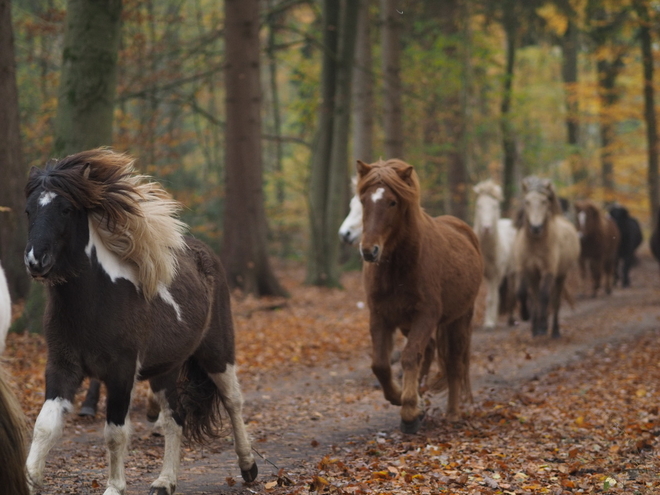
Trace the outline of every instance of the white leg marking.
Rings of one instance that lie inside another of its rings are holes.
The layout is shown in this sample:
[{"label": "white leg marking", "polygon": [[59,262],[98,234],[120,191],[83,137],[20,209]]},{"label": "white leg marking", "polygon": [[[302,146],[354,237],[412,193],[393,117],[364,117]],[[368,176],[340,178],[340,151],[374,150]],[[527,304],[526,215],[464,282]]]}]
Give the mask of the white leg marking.
[{"label": "white leg marking", "polygon": [[127,415],[124,425],[119,426],[111,423],[106,423],[104,435],[109,456],[109,472],[108,485],[104,495],[124,495],[126,487],[125,471],[124,468],[131,428],[129,419]]},{"label": "white leg marking", "polygon": [[46,400],[35,422],[32,442],[26,464],[28,474],[32,492],[35,492],[38,487],[42,484],[46,457],[48,453],[56,443],[62,434],[64,425],[64,413],[72,411],[72,405],[68,400],[61,398]]},{"label": "white leg marking", "polygon": [[178,425],[172,416],[172,412],[162,391],[155,395],[157,395],[161,408],[158,421],[162,429],[165,442],[163,464],[161,472],[158,478],[152,483],[151,488],[157,488],[162,487],[166,489],[169,494],[173,494],[176,488],[180,463],[180,458],[182,431],[182,427]]},{"label": "white leg marking", "polygon": [[385,190],[384,188],[378,188],[371,196],[372,201],[375,203],[381,199],[382,199],[384,194]]},{"label": "white leg marking", "polygon": [[242,411],[243,399],[239,383],[237,378],[235,365],[228,365],[225,373],[210,374],[210,376],[220,391],[224,399],[224,405],[230,417],[232,424],[234,434],[235,450],[238,456],[240,469],[247,472],[254,464],[254,458],[252,454],[250,442],[242,415]]}]

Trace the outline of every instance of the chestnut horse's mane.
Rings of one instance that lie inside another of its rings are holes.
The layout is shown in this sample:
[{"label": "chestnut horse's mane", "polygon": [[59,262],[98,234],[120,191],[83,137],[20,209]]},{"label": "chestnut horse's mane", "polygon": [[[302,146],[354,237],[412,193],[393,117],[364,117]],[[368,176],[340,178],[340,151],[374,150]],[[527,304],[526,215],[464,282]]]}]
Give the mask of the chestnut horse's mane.
[{"label": "chestnut horse's mane", "polygon": [[148,300],[158,292],[160,284],[168,286],[175,277],[178,266],[176,254],[185,247],[184,233],[187,229],[186,224],[176,218],[181,206],[158,183],[150,181],[148,176],[137,174],[133,166],[135,160],[128,155],[117,153],[107,148],[99,148],[68,156],[61,160],[48,163],[44,171],[33,167],[26,189],[28,195],[38,187],[42,187],[66,198],[77,208],[88,212],[90,227],[94,229],[107,249],[135,268],[139,285]]},{"label": "chestnut horse's mane", "polygon": [[[391,188],[395,195],[408,204],[420,206],[420,184],[417,174],[410,165],[398,159],[390,159],[384,162],[381,158],[377,163],[372,164],[369,173],[360,179],[358,185],[358,194],[374,185],[383,184]],[[409,169],[412,169],[408,178],[404,180],[399,174],[404,172]]]}]

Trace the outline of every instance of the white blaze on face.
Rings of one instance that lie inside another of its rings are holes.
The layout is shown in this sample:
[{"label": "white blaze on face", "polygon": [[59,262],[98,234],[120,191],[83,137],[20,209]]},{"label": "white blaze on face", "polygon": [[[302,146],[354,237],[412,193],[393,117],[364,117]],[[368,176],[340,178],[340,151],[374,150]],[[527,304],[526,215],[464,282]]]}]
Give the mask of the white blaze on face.
[{"label": "white blaze on face", "polygon": [[584,229],[586,222],[586,212],[584,211],[580,211],[577,216],[580,229]]},{"label": "white blaze on face", "polygon": [[53,199],[57,196],[57,194],[51,191],[45,191],[41,193],[41,194],[38,201],[40,206],[44,207],[51,203]]},{"label": "white blaze on face", "polygon": [[340,227],[339,232],[339,236],[347,242],[353,243],[361,237],[362,233],[362,205],[358,196],[354,195],[350,202],[350,211]]},{"label": "white blaze on face", "polygon": [[382,187],[377,189],[373,194],[372,192],[371,198],[374,203],[378,202],[379,200],[383,198],[385,191],[386,190]]}]

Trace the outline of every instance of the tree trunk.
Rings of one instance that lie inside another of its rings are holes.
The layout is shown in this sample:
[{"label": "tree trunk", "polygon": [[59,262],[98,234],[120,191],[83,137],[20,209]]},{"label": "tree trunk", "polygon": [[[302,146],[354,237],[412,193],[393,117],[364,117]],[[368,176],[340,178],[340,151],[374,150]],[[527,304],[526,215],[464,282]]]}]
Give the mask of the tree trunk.
[{"label": "tree trunk", "polygon": [[587,179],[587,174],[579,152],[579,104],[576,88],[578,80],[578,28],[573,20],[569,18],[567,29],[562,40],[562,49],[563,53],[562,66],[562,76],[564,84],[565,99],[566,105],[566,117],[567,139],[569,147],[569,160],[573,182],[578,184]]},{"label": "tree trunk", "polygon": [[223,248],[223,258],[229,284],[257,296],[286,294],[275,277],[269,263],[267,249],[267,225],[264,204],[262,175],[261,116],[262,99],[260,81],[259,0],[225,0],[226,102],[227,121],[225,133],[226,159],[226,197],[224,217]]},{"label": "tree trunk", "polygon": [[[396,158],[404,159],[403,143],[403,131],[402,90],[400,71],[400,48],[401,14],[397,13],[398,0],[381,0],[382,22],[382,63],[384,96],[383,107],[383,123],[385,142],[385,159]],[[403,12],[403,6],[398,10]]]},{"label": "tree trunk", "polygon": [[319,108],[319,122],[311,162],[310,195],[310,214],[311,238],[306,281],[310,284],[324,286],[339,286],[338,242],[337,233],[347,203],[348,169],[348,143],[350,124],[351,79],[359,3],[351,1],[323,0],[323,14],[324,50],[322,76],[322,102]]},{"label": "tree trunk", "polygon": [[0,0],[0,99],[2,106],[0,113],[0,173],[3,177],[0,181],[0,207],[8,208],[8,211],[0,211],[0,259],[6,275],[12,299],[24,298],[28,294],[30,283],[23,264],[23,251],[27,236],[27,227],[24,212],[24,202],[23,190],[26,179],[26,170],[22,155],[19,116],[18,90],[17,90],[13,32],[11,18],[11,0]]},{"label": "tree trunk", "polygon": [[358,15],[358,20],[355,55],[355,61],[353,69],[353,94],[352,98],[353,110],[353,155],[355,159],[359,159],[367,163],[373,163],[373,145],[374,107],[372,61],[369,14],[369,0],[360,0],[360,9]]},{"label": "tree trunk", "polygon": [[658,208],[660,207],[658,165],[658,141],[656,116],[654,108],[654,61],[652,48],[651,25],[647,2],[637,0],[634,4],[640,20],[640,39],[642,56],[643,72],[644,116],[646,124],[647,139],[648,168],[647,173],[649,202],[651,210],[652,225],[657,225],[658,217]]},{"label": "tree trunk", "polygon": [[[446,141],[444,148],[448,150],[442,154],[446,155],[447,166],[447,177],[449,208],[449,213],[467,222],[468,210],[468,175],[466,166],[464,144],[465,120],[462,89],[456,89],[444,97],[442,103],[444,117],[443,122],[443,134]],[[451,40],[444,50],[447,59],[455,61],[457,65],[463,66],[462,54],[458,49],[459,44],[457,40],[461,31],[460,25],[461,11],[460,0],[449,0],[442,3],[440,18],[442,33]]]},{"label": "tree trunk", "polygon": [[64,42],[62,70],[55,126],[55,140],[54,151],[57,157],[112,143],[112,132],[118,53],[120,40],[122,0],[68,0],[66,26]]},{"label": "tree trunk", "polygon": [[599,118],[600,124],[601,148],[601,179],[606,201],[613,201],[615,189],[614,176],[614,166],[611,147],[614,141],[615,133],[613,120],[611,116],[611,109],[620,98],[615,85],[616,79],[623,68],[624,64],[621,56],[619,54],[613,61],[599,60],[597,66],[599,90],[600,110],[600,114]]},{"label": "tree trunk", "polygon": [[503,147],[503,186],[504,198],[502,208],[506,215],[512,205],[512,200],[516,193],[515,173],[516,157],[515,143],[510,113],[511,107],[513,82],[515,63],[517,31],[518,20],[513,9],[512,2],[505,2],[504,15],[504,26],[506,34],[506,63],[500,121]]}]

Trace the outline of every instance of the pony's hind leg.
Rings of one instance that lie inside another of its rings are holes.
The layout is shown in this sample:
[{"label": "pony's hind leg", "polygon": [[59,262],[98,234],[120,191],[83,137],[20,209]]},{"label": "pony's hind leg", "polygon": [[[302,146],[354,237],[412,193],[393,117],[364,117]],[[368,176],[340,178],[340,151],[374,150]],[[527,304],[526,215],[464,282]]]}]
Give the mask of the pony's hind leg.
[{"label": "pony's hind leg", "polygon": [[257,478],[258,472],[258,468],[253,456],[251,449],[251,445],[242,415],[243,398],[236,372],[235,365],[228,364],[225,371],[221,373],[212,373],[209,375],[218,388],[222,397],[224,406],[228,413],[232,424],[234,436],[235,450],[238,458],[242,476],[246,482],[251,482]]},{"label": "pony's hind leg", "polygon": [[448,381],[447,420],[454,421],[459,418],[461,398],[472,403],[472,394],[469,374],[470,370],[471,326],[473,310],[469,312],[445,327],[444,338],[445,371]]}]

